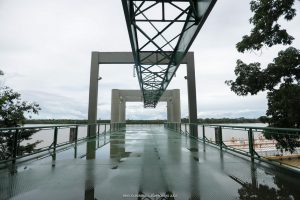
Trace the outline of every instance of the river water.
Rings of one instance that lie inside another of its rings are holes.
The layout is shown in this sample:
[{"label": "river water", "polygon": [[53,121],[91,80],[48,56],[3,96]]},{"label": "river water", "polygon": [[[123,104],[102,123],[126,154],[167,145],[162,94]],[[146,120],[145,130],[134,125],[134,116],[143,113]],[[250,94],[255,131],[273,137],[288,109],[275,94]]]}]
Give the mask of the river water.
[{"label": "river water", "polygon": [[[23,145],[27,143],[31,143],[38,140],[41,141],[37,146],[36,148],[39,148],[46,147],[52,144],[54,135],[54,128],[49,128],[47,129],[42,129],[38,131],[32,135],[30,140],[26,140],[22,142]],[[233,138],[237,140],[245,140],[249,137],[248,136],[246,131],[238,130],[224,129],[223,132],[223,140],[226,141],[232,140]],[[69,141],[70,132],[70,128],[68,127],[66,128],[59,128],[58,130],[58,134],[57,143],[60,143]],[[245,123],[241,124],[222,124],[224,125],[241,126],[264,127],[266,126],[266,124],[258,123]],[[210,140],[214,141],[215,139],[215,133],[213,128],[208,128],[208,126],[205,130],[206,137]],[[87,136],[87,130],[86,126],[80,126],[78,132],[78,138],[82,138]],[[51,126],[55,126],[60,124],[27,124],[29,125],[25,125],[25,127],[32,127]],[[200,126],[198,127],[199,131],[199,137],[203,136],[202,135],[202,127]],[[254,135],[255,138],[258,138],[263,134],[259,133]],[[100,126],[100,133],[104,131],[104,126]],[[154,126],[163,126],[161,125],[151,125]],[[133,125],[136,126],[144,126],[142,125]],[[129,126],[133,126],[131,125],[126,125]],[[184,127],[181,128],[184,129]]]}]

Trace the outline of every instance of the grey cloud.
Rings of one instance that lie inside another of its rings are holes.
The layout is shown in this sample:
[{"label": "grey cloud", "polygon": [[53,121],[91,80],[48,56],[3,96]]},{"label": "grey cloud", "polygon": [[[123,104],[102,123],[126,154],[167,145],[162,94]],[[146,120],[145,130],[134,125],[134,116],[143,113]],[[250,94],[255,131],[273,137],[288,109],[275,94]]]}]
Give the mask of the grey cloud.
[{"label": "grey cloud", "polygon": [[21,91],[23,99],[29,101],[33,101],[38,103],[42,109],[39,113],[39,116],[35,117],[36,118],[60,118],[67,119],[65,118],[76,119],[87,118],[86,112],[87,110],[87,105],[83,103],[67,97],[58,95],[51,93],[40,91],[27,90],[25,91]]},{"label": "grey cloud", "polygon": [[[5,83],[17,91],[21,91],[24,98],[39,102],[43,108],[39,118],[87,118],[88,93],[90,68],[90,56],[92,51],[131,51],[121,1],[91,0],[87,2],[82,0],[75,0],[70,4],[70,0],[28,0],[24,1],[16,0],[2,0],[0,8],[0,22],[1,26],[0,39],[0,67],[6,74]],[[265,67],[276,56],[279,49],[286,48],[281,46],[269,49],[264,49],[263,52],[241,54],[236,51],[235,44],[252,28],[247,21],[251,15],[249,8],[249,1],[232,0],[218,1],[207,21],[190,49],[195,52],[197,95],[199,117],[206,116],[259,116],[266,111],[266,93],[253,97],[240,98],[236,96],[223,82],[234,77],[234,70],[236,59],[240,58],[246,62],[261,61]],[[103,79],[99,83],[98,118],[110,119],[110,111],[111,89],[139,89],[137,77],[134,78],[132,65],[100,65],[100,75]],[[186,74],[185,66],[181,66],[170,84],[169,89],[181,89],[181,100],[182,116],[187,116],[187,91],[186,80],[183,78]],[[135,118],[152,119],[159,117],[166,118],[166,113],[164,105],[154,110],[143,110],[141,104],[134,107],[128,105],[127,118]],[[284,24],[288,29],[296,37],[300,30],[298,25],[300,18],[296,17],[294,21]],[[299,47],[300,39],[296,38],[294,45]],[[300,5],[298,1],[296,6]]]}]

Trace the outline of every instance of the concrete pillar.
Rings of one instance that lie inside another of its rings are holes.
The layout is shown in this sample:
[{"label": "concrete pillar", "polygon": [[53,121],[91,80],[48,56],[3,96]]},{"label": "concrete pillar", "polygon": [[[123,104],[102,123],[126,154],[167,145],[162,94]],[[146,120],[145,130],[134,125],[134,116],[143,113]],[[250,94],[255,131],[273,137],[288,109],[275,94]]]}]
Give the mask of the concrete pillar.
[{"label": "concrete pillar", "polygon": [[119,122],[120,110],[120,99],[119,90],[115,89],[112,89],[111,104],[111,123],[117,123]]},{"label": "concrete pillar", "polygon": [[180,97],[180,91],[179,89],[175,89],[173,90],[172,91],[172,108],[173,112],[172,110],[173,116],[173,122],[180,123],[181,121],[181,114]]},{"label": "concrete pillar", "polygon": [[171,122],[171,102],[170,104],[169,100],[167,100],[167,122]]},{"label": "concrete pillar", "polygon": [[125,99],[121,97],[119,105],[119,122],[124,123],[126,122],[126,103]]},{"label": "concrete pillar", "polygon": [[[95,124],[97,121],[97,112],[98,92],[98,87],[99,67],[99,56],[98,52],[92,52],[91,61],[90,79],[89,96],[88,116],[88,123],[91,124]],[[90,125],[88,128],[87,132],[87,136],[90,137],[92,137],[96,135],[96,125]]]},{"label": "concrete pillar", "polygon": [[122,122],[125,123],[126,123],[126,102],[124,99],[123,110],[123,116],[122,114],[123,118],[122,116]]},{"label": "concrete pillar", "polygon": [[[189,123],[197,123],[197,107],[196,90],[195,73],[194,54],[195,53],[191,52],[189,53],[188,53],[186,58],[187,60],[187,81],[188,97],[188,101],[189,119]],[[198,130],[197,126],[190,126],[190,132],[192,136],[197,137],[198,137]]]},{"label": "concrete pillar", "polygon": [[168,114],[167,112],[168,116],[168,122],[173,122],[174,121],[173,118],[174,117],[173,114],[173,101],[172,97],[168,97],[167,100],[167,110]]}]

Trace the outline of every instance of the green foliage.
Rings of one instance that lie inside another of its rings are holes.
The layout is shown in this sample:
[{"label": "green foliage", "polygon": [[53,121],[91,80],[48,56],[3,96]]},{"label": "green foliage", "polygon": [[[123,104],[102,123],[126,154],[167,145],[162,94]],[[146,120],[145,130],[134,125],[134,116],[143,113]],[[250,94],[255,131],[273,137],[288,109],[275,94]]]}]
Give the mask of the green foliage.
[{"label": "green foliage", "polygon": [[269,123],[269,118],[266,116],[261,116],[258,118],[259,122],[264,123]]},{"label": "green foliage", "polygon": [[290,47],[283,51],[279,51],[278,56],[274,60],[274,62],[269,64],[266,69],[261,69],[261,63],[254,63],[246,64],[240,60],[237,61],[237,65],[235,69],[235,74],[237,77],[235,81],[229,80],[224,82],[230,86],[232,91],[239,95],[245,96],[249,94],[254,95],[261,91],[269,90],[270,91],[274,91],[278,85],[285,84],[291,84],[295,83],[299,85],[300,83],[300,52],[297,48]]},{"label": "green foliage", "polygon": [[24,124],[25,119],[25,113],[30,114],[30,113],[37,114],[40,109],[39,105],[35,103],[29,103],[25,101],[21,101],[20,94],[7,87],[2,87],[4,88],[0,88],[0,121],[1,119],[0,125],[2,128],[5,127],[16,127],[16,126]]},{"label": "green foliage", "polygon": [[[289,47],[285,50],[280,51],[272,63],[268,64],[266,68],[262,69],[260,63],[253,63],[247,64],[238,59],[235,70],[236,80],[229,80],[224,82],[230,86],[232,91],[241,96],[254,95],[261,91],[268,91],[267,100],[268,98],[268,109],[266,113],[268,117],[263,119],[268,121],[269,125],[273,127],[290,128],[300,128],[300,116],[299,112],[300,108],[300,50],[293,47]],[[252,0],[250,4],[251,11],[255,14],[250,19],[250,23],[255,26],[251,31],[250,35],[243,36],[243,40],[236,45],[238,52],[244,52],[247,50],[260,50],[265,45],[269,47],[277,44],[290,45],[294,38],[288,34],[286,30],[281,28],[278,23],[282,18],[288,21],[293,19],[297,11],[293,8],[295,0]],[[293,152],[295,148],[300,146],[299,140],[299,134],[294,135],[286,134],[277,134],[265,132],[265,137],[269,139],[277,139],[277,148],[287,150]]]},{"label": "green foliage", "polygon": [[295,84],[284,84],[277,90],[272,91],[274,92],[269,92],[267,96],[268,100],[268,107],[267,114],[268,116],[272,116],[269,120],[269,125],[275,127],[283,127],[300,128],[300,86]]},{"label": "green foliage", "polygon": [[[260,63],[252,63],[248,65],[239,60],[237,62],[238,64],[235,70],[236,78],[235,82],[231,80],[225,82],[232,88],[230,89],[238,95],[244,96],[249,94],[254,95],[261,91],[269,91],[267,96],[268,102],[268,108],[266,113],[269,118],[267,119],[270,126],[274,127],[289,128],[300,128],[300,112],[299,114],[300,106],[300,51],[292,47],[290,47],[284,51],[280,51],[278,55],[274,60],[274,62],[269,64],[265,69],[260,69]],[[283,150],[294,152],[295,148],[300,146],[298,139],[300,135],[279,134],[275,133],[265,132],[264,134],[267,139],[275,139],[277,142],[277,148]]]},{"label": "green foliage", "polygon": [[[30,103],[21,100],[20,94],[7,87],[0,87],[0,128],[18,127],[24,124],[25,120],[25,114],[37,114],[40,109],[39,105],[35,103]],[[14,134],[16,134],[16,130],[10,130],[6,131],[0,131],[0,160],[7,159],[11,157],[13,150],[13,142]],[[18,150],[17,154],[21,155],[32,152],[34,148],[37,144],[42,141],[37,141],[33,143],[25,145],[20,144],[25,140],[29,140],[32,135],[37,131],[32,129],[28,130],[24,129],[18,133],[18,138],[17,142],[18,146]],[[2,70],[0,74],[4,75],[3,74]]]},{"label": "green foliage", "polygon": [[259,91],[264,90],[265,86],[265,81],[264,74],[261,70],[260,65],[260,63],[251,63],[248,65],[241,61],[242,60],[237,60],[237,65],[234,72],[237,77],[235,81],[230,80],[224,81],[227,85],[231,86],[231,90],[237,94],[243,96],[248,95],[249,92],[252,95],[257,94]]},{"label": "green foliage", "polygon": [[244,35],[241,42],[237,43],[236,47],[239,52],[244,52],[247,50],[257,50],[261,49],[265,45],[269,47],[278,44],[282,44],[284,45],[291,44],[294,38],[290,35],[289,35],[285,29],[282,29],[278,22],[281,17],[288,21],[293,19],[296,14],[296,11],[293,7],[295,0],[252,0],[250,3],[250,8],[254,15],[250,19],[250,23],[254,25],[254,27],[251,31],[250,35]]}]

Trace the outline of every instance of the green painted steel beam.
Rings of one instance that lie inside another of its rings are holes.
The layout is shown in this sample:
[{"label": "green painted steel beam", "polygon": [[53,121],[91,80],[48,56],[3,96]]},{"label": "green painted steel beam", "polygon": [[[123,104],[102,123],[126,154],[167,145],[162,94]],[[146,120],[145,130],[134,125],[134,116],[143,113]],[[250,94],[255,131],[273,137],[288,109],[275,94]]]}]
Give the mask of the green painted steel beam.
[{"label": "green painted steel beam", "polygon": [[[157,103],[164,92],[167,88],[182,60],[188,51],[215,4],[217,0],[122,0],[123,8],[130,40],[132,50],[135,62],[135,68],[144,100],[144,107],[156,107]],[[144,64],[148,57],[141,58],[141,53],[149,52],[149,56],[158,55],[160,59],[156,59],[156,62],[146,65]]]}]

